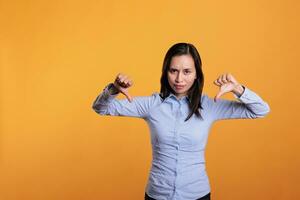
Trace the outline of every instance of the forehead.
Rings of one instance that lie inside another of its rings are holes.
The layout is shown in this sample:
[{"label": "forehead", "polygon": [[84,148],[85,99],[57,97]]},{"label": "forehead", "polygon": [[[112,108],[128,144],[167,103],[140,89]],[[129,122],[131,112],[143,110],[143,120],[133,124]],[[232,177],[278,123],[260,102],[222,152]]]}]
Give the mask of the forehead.
[{"label": "forehead", "polygon": [[170,63],[170,69],[171,67],[174,68],[186,68],[184,69],[190,68],[194,69],[195,68],[194,64],[194,60],[192,56],[190,55],[179,55],[177,56],[173,56]]}]

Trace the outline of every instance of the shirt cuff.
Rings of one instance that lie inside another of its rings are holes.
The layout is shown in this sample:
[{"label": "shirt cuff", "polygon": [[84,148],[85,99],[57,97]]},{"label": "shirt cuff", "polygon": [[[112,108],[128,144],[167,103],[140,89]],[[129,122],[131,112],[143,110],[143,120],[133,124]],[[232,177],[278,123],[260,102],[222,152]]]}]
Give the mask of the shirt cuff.
[{"label": "shirt cuff", "polygon": [[110,94],[109,90],[113,85],[113,83],[109,83],[103,90],[102,96],[103,100],[107,101],[111,101],[113,99],[117,96],[118,96],[118,93],[114,94]]},{"label": "shirt cuff", "polygon": [[242,100],[244,96],[247,95],[248,91],[249,92],[248,88],[243,85],[242,86],[244,89],[243,93],[239,96],[234,93],[233,92],[234,97],[240,100],[241,98]]}]

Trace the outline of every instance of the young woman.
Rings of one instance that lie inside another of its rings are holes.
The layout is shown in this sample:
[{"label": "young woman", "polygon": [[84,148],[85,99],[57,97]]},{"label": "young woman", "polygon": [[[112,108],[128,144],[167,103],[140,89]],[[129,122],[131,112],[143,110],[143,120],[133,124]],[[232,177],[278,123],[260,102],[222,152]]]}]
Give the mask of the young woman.
[{"label": "young woman", "polygon": [[[152,164],[147,184],[145,190],[145,199],[166,200],[210,200],[210,185],[205,166],[205,149],[210,128],[214,122],[218,120],[243,118],[248,119],[260,118],[266,116],[270,111],[269,105],[253,91],[238,82],[232,75],[228,73],[220,75],[213,83],[220,88],[218,94],[213,99],[202,93],[204,82],[201,59],[197,50],[192,44],[186,43],[177,43],[170,48],[166,54],[164,59],[161,78],[161,86],[160,93],[154,93],[148,96],[131,97],[127,89],[133,85],[132,81],[126,74],[118,74],[114,82],[107,85],[102,92],[96,99],[93,104],[94,111],[101,115],[123,116],[138,117],[144,119],[149,126],[151,134],[152,154]],[[231,91],[237,100],[233,101],[219,98],[224,94]],[[115,98],[120,92],[127,97],[120,100]]]}]

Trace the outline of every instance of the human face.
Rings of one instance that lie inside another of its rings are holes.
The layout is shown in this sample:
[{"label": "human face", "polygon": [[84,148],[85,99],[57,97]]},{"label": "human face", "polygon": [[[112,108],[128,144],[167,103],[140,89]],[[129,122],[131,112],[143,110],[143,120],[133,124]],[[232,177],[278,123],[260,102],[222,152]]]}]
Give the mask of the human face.
[{"label": "human face", "polygon": [[175,56],[171,58],[170,66],[168,72],[168,83],[175,93],[176,97],[179,98],[186,95],[193,84],[195,79],[196,79],[196,71],[194,61],[191,55],[178,55],[180,56]]}]

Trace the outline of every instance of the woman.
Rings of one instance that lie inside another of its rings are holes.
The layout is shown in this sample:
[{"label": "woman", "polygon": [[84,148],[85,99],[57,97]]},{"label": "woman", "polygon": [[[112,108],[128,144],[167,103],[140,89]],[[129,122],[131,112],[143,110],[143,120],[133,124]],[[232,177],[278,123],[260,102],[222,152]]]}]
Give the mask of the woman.
[{"label": "woman", "polygon": [[[150,96],[138,97],[132,98],[127,90],[133,85],[132,80],[124,74],[118,74],[114,82],[107,85],[102,92],[96,99],[93,104],[93,109],[101,115],[126,116],[143,118],[149,126],[151,133],[152,155],[152,164],[147,185],[145,189],[145,199],[168,200],[174,199],[181,200],[210,200],[210,186],[207,174],[205,168],[205,160],[204,156],[206,144],[210,128],[215,121],[225,119],[252,118],[250,119],[265,117],[270,111],[269,105],[264,101],[255,93],[248,88],[241,84],[229,73],[220,75],[213,83],[220,88],[218,94],[213,99],[202,93],[204,81],[201,59],[197,50],[192,44],[186,43],[177,43],[170,48],[165,56],[163,64],[161,80],[161,88],[160,93],[154,93]],[[234,96],[238,101],[232,101],[219,98],[227,92],[232,92]],[[115,98],[120,93],[124,94],[126,99],[119,100]]]}]

